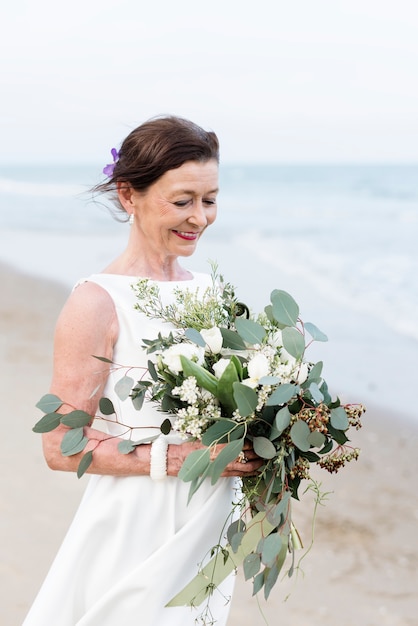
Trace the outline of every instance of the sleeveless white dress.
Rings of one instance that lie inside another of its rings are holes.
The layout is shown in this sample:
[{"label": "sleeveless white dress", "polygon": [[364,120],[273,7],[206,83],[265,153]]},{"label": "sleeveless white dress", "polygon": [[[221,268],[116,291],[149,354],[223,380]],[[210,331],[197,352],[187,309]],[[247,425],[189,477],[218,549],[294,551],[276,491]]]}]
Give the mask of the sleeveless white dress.
[{"label": "sleeveless white dress", "polygon": [[[25,621],[25,626],[193,626],[203,607],[164,607],[195,575],[199,564],[213,546],[219,543],[224,533],[224,525],[234,499],[234,479],[220,479],[213,487],[208,480],[198,489],[187,506],[189,485],[174,477],[152,482],[149,476],[116,477],[93,475],[90,479],[79,508],[43,585]],[[151,320],[134,309],[135,298],[131,285],[136,279],[121,275],[98,274],[86,279],[98,284],[109,293],[115,304],[120,330],[113,357],[114,362],[126,366],[146,367],[149,357],[141,348],[143,338],[156,338],[159,332],[168,333],[172,326],[159,320]],[[142,427],[159,426],[165,416],[147,401],[140,411],[135,410],[130,399],[122,402],[114,393],[114,386],[123,374],[123,370],[110,373],[104,395],[113,401],[118,416],[126,424],[139,429],[132,434],[134,440],[156,432]],[[234,576],[227,579],[211,598],[210,606],[217,626],[226,625]],[[171,301],[174,288],[205,290],[211,283],[210,275],[193,273],[193,279],[187,281],[157,282],[164,304]],[[123,436],[117,423],[107,423],[109,433]]]}]

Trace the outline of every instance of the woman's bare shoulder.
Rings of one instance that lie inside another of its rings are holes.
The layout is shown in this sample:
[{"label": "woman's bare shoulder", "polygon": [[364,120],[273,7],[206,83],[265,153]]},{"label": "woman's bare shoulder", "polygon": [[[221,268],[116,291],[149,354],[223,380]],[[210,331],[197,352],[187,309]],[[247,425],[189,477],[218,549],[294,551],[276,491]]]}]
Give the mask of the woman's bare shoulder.
[{"label": "woman's bare shoulder", "polygon": [[117,317],[114,303],[109,293],[99,285],[93,282],[86,281],[79,284],[72,292],[66,302],[61,312],[57,322],[57,332],[71,333],[76,332],[85,336],[101,334],[107,335],[117,333]]}]

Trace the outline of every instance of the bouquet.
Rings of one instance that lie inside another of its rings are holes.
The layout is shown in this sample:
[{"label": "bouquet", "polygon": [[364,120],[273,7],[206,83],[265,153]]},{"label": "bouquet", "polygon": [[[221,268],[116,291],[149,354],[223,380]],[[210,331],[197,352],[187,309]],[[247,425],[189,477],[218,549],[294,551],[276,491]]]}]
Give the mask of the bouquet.
[{"label": "bouquet", "polygon": [[[181,468],[179,478],[190,483],[189,499],[208,478],[214,485],[228,464],[238,457],[245,461],[243,450],[244,440],[250,440],[255,451],[264,462],[257,475],[242,478],[242,496],[231,508],[231,515],[238,510],[238,519],[228,522],[226,532],[228,544],[213,547],[211,559],[168,605],[201,604],[224,578],[242,564],[245,578],[252,581],[254,595],[263,589],[266,600],[289,556],[288,576],[295,570],[295,550],[301,547],[301,541],[292,521],[291,499],[299,499],[301,481],[309,481],[319,503],[321,499],[320,485],[310,477],[311,464],[317,465],[330,472],[336,472],[349,461],[358,458],[359,450],[348,445],[348,430],[361,427],[362,405],[343,405],[338,398],[332,398],[322,374],[323,362],[312,363],[306,360],[306,350],[313,341],[327,341],[327,336],[313,324],[300,319],[298,305],[290,294],[282,290],[274,289],[264,311],[254,316],[236,297],[234,288],[218,274],[216,265],[212,263],[212,284],[203,294],[181,289],[174,292],[174,303],[163,306],[157,285],[148,279],[140,279],[133,287],[137,297],[136,308],[146,315],[171,323],[171,333],[142,341],[149,355],[148,375],[129,383],[132,402],[139,410],[145,400],[155,403],[166,416],[161,425],[161,435],[174,430],[186,440],[191,438],[201,440],[203,447],[190,453]],[[61,422],[71,427],[63,439],[63,454],[79,453],[87,444],[82,430],[92,417],[78,410],[64,416],[54,413],[62,402],[58,397],[47,395],[37,404],[46,414],[33,429],[37,432],[49,431]],[[144,441],[120,441],[120,453],[129,453]],[[92,451],[82,457],[78,473],[82,475],[91,463]],[[102,397],[99,407],[104,415],[115,411],[109,400]],[[211,449],[224,443],[218,455],[211,461]],[[118,386],[126,398],[126,381]]]}]

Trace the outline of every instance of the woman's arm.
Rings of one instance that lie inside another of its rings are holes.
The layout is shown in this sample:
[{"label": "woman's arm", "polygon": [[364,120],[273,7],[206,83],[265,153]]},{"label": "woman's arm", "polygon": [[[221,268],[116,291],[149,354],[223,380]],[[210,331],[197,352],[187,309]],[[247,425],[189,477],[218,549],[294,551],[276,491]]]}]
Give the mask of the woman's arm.
[{"label": "woman's arm", "polygon": [[[53,375],[50,392],[56,395],[65,402],[57,412],[67,413],[75,409],[81,409],[94,417],[109,373],[110,365],[94,358],[93,354],[112,360],[113,350],[119,331],[117,317],[113,301],[107,292],[96,284],[87,282],[82,284],[72,293],[60,315],[56,327],[54,343],[54,360]],[[144,444],[136,447],[134,452],[122,455],[117,448],[120,439],[112,437],[90,426],[85,427],[85,434],[89,441],[83,452],[70,456],[63,456],[60,447],[64,434],[68,431],[68,427],[62,425],[43,435],[43,446],[45,458],[49,467],[55,470],[76,471],[83,455],[90,450],[94,450],[93,460],[87,472],[95,474],[108,474],[117,476],[136,475],[150,475],[150,445]],[[198,441],[168,446],[167,473],[173,476],[177,475],[186,457],[191,451],[203,447]],[[227,466],[223,476],[251,474],[262,464],[249,446],[244,452],[249,461],[245,464],[236,461]],[[218,446],[218,452],[223,446]]]}]

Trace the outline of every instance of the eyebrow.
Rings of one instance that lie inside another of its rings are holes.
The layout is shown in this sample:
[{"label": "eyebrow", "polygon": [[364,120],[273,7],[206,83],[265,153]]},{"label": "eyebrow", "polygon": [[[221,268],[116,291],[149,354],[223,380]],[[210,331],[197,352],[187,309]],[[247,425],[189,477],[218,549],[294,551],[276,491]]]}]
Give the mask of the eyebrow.
[{"label": "eyebrow", "polygon": [[[195,195],[196,192],[194,190],[182,189],[178,189],[180,190],[175,190],[174,194],[186,194]],[[207,194],[219,193],[219,188],[215,188],[215,189],[208,191]]]}]

